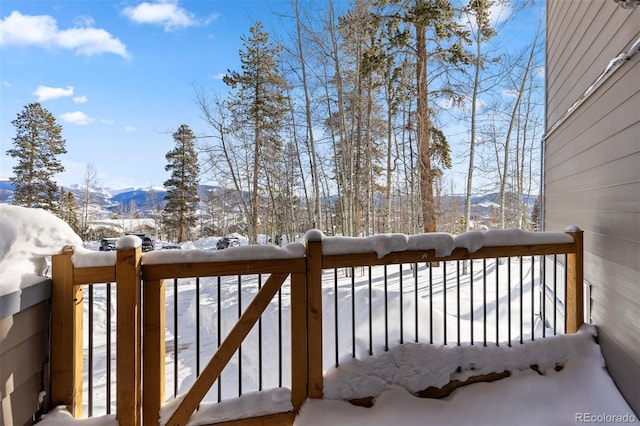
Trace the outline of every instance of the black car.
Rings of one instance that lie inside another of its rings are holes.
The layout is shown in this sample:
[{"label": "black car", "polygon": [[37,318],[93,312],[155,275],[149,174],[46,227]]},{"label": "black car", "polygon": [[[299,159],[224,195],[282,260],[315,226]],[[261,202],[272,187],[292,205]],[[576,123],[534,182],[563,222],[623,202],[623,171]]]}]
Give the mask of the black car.
[{"label": "black car", "polygon": [[142,241],[142,252],[146,252],[154,250],[155,246],[154,242],[150,237],[146,236],[141,236],[143,237],[140,237]]},{"label": "black car", "polygon": [[99,251],[109,251],[116,250],[116,243],[118,239],[119,238],[102,238],[100,242]]},{"label": "black car", "polygon": [[219,250],[225,249],[229,247],[239,246],[240,242],[238,238],[234,237],[224,237],[217,241],[216,248]]}]

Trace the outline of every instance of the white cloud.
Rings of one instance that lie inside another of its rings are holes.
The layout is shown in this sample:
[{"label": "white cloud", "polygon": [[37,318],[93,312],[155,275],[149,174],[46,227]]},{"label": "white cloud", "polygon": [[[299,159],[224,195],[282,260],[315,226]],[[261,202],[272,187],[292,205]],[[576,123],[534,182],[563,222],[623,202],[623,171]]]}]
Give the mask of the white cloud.
[{"label": "white cloud", "polygon": [[[60,48],[72,50],[78,55],[90,56],[105,53],[112,53],[127,58],[128,54],[125,45],[119,40],[103,29],[88,27],[78,27],[67,29],[58,29],[56,20],[52,17],[47,15],[22,15],[19,11],[14,11],[9,15],[0,21],[0,47],[13,45],[18,46],[35,46],[45,48]],[[90,18],[84,17],[81,22],[85,25],[94,23]]]},{"label": "white cloud", "polygon": [[222,80],[223,78],[226,74],[224,73],[217,73],[219,74],[212,75],[209,77],[215,80]]},{"label": "white cloud", "polygon": [[75,25],[79,27],[90,27],[94,25],[95,24],[95,20],[90,16],[86,15],[81,15],[77,17],[74,20]]},{"label": "white cloud", "polygon": [[72,96],[74,91],[74,86],[67,86],[66,88],[62,88],[50,87],[41,85],[32,93],[38,97],[37,101],[40,102],[57,98],[64,97]]},{"label": "white cloud", "polygon": [[10,87],[12,85],[6,80],[4,80],[1,82],[2,86],[6,87]]},{"label": "white cloud", "polygon": [[179,7],[175,1],[159,1],[154,3],[144,2],[134,7],[127,7],[123,10],[123,14],[134,22],[144,24],[155,24],[162,25],[165,31],[170,31],[178,28],[196,25],[196,21],[193,14],[181,7]]},{"label": "white cloud", "polygon": [[106,31],[102,29],[92,28],[74,28],[58,32],[57,40],[58,46],[73,50],[80,55],[90,56],[107,52],[118,54],[123,57],[127,57],[126,47],[116,38],[115,38]]},{"label": "white cloud", "polygon": [[124,130],[125,130],[126,133],[132,133],[136,131],[137,129],[136,127],[132,126],[125,126]]},{"label": "white cloud", "polygon": [[115,124],[115,120],[103,119],[101,117],[100,122],[104,124],[108,124],[110,125]]},{"label": "white cloud", "polygon": [[91,118],[83,112],[79,111],[69,112],[61,114],[61,118],[65,121],[73,124],[80,125],[85,125],[89,124],[95,120]]},{"label": "white cloud", "polygon": [[74,103],[86,103],[87,101],[87,97],[83,95],[83,96],[74,97],[73,100]]},{"label": "white cloud", "polygon": [[210,15],[202,21],[204,25],[208,25],[212,22],[217,20],[220,16],[220,14],[219,13],[215,13]]}]

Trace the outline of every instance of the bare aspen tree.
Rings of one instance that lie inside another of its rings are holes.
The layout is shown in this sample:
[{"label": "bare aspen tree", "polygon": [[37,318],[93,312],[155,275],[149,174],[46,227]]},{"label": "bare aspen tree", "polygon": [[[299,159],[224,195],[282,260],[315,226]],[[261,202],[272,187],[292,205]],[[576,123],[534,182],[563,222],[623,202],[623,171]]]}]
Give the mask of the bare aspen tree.
[{"label": "bare aspen tree", "polygon": [[345,105],[345,97],[343,87],[341,59],[337,31],[335,25],[335,15],[333,1],[329,0],[328,15],[325,22],[327,33],[330,38],[327,56],[329,61],[325,76],[325,82],[328,83],[328,76],[331,75],[334,82],[336,101],[335,105],[336,113],[332,107],[328,84],[325,85],[327,108],[329,119],[329,126],[332,137],[332,141],[337,181],[339,215],[341,226],[341,230],[344,235],[354,236],[353,220],[355,216],[353,206],[353,193],[351,189],[350,181],[353,174],[353,168],[351,150],[348,144],[349,138],[347,132]]},{"label": "bare aspen tree", "polygon": [[[243,195],[244,191],[250,191],[248,183],[249,167],[247,157],[247,151],[235,145],[229,130],[231,120],[229,116],[229,111],[222,100],[216,98],[209,100],[201,89],[196,89],[197,102],[205,120],[212,131],[211,142],[204,145],[201,150],[206,166],[203,170],[203,174],[211,174],[221,185],[230,185],[234,190],[232,195],[225,191],[225,199],[231,198],[227,203],[234,208],[238,208],[242,212],[240,222],[249,223],[251,213],[249,203]],[[228,230],[227,223],[225,216],[225,234]],[[242,229],[244,233],[248,229]]]},{"label": "bare aspen tree", "polygon": [[509,157],[511,137],[517,121],[519,108],[524,94],[524,90],[528,79],[528,73],[531,72],[536,50],[537,41],[540,33],[540,26],[538,30],[531,46],[529,54],[519,83],[516,89],[516,100],[513,107],[507,131],[505,137],[503,168],[500,185],[499,195],[500,203],[500,228],[505,229],[506,223],[505,219],[506,207],[506,187],[509,163]]},{"label": "bare aspen tree", "polygon": [[304,93],[304,101],[306,124],[306,135],[308,139],[313,193],[313,202],[312,206],[313,216],[313,227],[321,227],[322,221],[322,214],[320,196],[320,188],[316,147],[316,142],[314,137],[313,124],[311,109],[311,99],[309,91],[309,84],[307,74],[307,68],[304,47],[302,41],[302,25],[298,0],[294,0],[294,4],[296,23],[296,44],[299,61],[302,84],[302,88]]},{"label": "bare aspen tree", "polygon": [[93,190],[98,186],[98,174],[93,163],[87,164],[83,178],[81,205],[81,211],[80,228],[83,234],[82,237],[88,240],[90,233],[89,225],[91,205],[95,201],[92,195]]},{"label": "bare aspen tree", "polygon": [[[542,107],[536,101],[539,97],[540,86],[535,72],[529,72],[520,114],[521,129],[516,148],[517,161],[516,162],[516,176],[517,180],[516,184],[517,206],[517,227],[521,229],[529,229],[529,207],[533,181],[535,160],[536,146],[535,141],[540,137],[543,130],[543,123],[542,118],[539,113]],[[537,68],[540,64],[533,64],[533,68]]]},{"label": "bare aspen tree", "polygon": [[[473,188],[473,174],[475,166],[475,157],[477,121],[479,94],[481,93],[481,75],[486,68],[487,59],[482,50],[483,46],[497,33],[491,26],[489,16],[491,7],[496,3],[491,0],[474,0],[469,3],[465,12],[469,25],[471,37],[475,50],[473,57],[473,76],[471,100],[471,110],[468,171],[467,174],[464,213],[464,231],[468,231],[471,226],[471,200]],[[464,268],[466,274],[466,262]]]}]

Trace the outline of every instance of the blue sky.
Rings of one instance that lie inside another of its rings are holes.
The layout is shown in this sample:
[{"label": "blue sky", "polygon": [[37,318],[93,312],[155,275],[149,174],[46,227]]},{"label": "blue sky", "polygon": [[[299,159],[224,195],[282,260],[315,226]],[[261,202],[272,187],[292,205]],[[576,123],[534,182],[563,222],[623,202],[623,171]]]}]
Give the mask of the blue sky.
[{"label": "blue sky", "polygon": [[255,21],[261,20],[266,28],[277,24],[278,19],[273,12],[284,6],[285,2],[260,0],[155,2],[122,1],[3,1],[0,5],[0,177],[10,177],[15,163],[5,152],[12,147],[15,130],[11,123],[26,104],[38,101],[55,116],[62,127],[68,153],[60,157],[67,171],[57,177],[58,184],[81,183],[88,163],[93,163],[102,186],[117,188],[148,186],[161,186],[168,176],[164,169],[166,153],[174,144],[171,134],[183,123],[188,124],[197,135],[206,134],[207,130],[194,100],[194,85],[210,90],[223,89],[219,76],[229,69],[239,69],[238,51],[243,47],[240,39]]},{"label": "blue sky", "polygon": [[[227,92],[220,78],[228,69],[240,70],[238,51],[242,48],[241,36],[248,33],[252,24],[259,20],[272,35],[282,31],[283,23],[276,13],[291,10],[289,0],[211,0],[83,1],[79,0],[11,1],[0,2],[0,179],[13,175],[14,160],[5,153],[11,148],[15,130],[11,123],[27,104],[38,101],[53,114],[62,127],[68,153],[60,157],[67,171],[55,178],[61,185],[82,184],[88,163],[97,171],[100,186],[115,188],[161,186],[167,178],[165,154],[175,146],[171,134],[182,124],[188,124],[197,135],[206,135],[208,131],[195,102],[194,86],[221,93]],[[504,36],[511,43],[530,40],[538,18],[537,13],[524,13]],[[465,170],[462,166],[456,173],[461,177]],[[455,140],[449,140],[455,152]]]}]

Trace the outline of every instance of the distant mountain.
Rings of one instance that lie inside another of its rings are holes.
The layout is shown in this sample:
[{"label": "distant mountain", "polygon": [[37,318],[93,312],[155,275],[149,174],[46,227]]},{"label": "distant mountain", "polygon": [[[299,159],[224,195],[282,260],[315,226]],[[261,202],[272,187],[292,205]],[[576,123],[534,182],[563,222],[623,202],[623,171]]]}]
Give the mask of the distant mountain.
[{"label": "distant mountain", "polygon": [[0,203],[6,203],[10,202],[13,196],[14,186],[12,182],[8,180],[0,180]]},{"label": "distant mountain", "polygon": [[[99,210],[103,210],[105,218],[119,211],[130,212],[132,204],[142,217],[150,217],[152,209],[156,207],[163,208],[165,203],[164,198],[166,192],[163,188],[153,187],[146,188],[129,188],[125,189],[93,188],[90,196],[92,205]],[[472,216],[479,218],[489,217],[499,209],[499,193],[489,193],[472,196]],[[216,197],[216,205],[223,209],[236,209],[234,197],[227,196],[234,192],[217,186],[205,185],[198,185],[198,193],[202,201],[208,200],[210,196]],[[464,214],[464,206],[465,196],[461,194],[441,196],[440,202],[443,209],[455,208],[459,215]],[[9,203],[13,196],[14,184],[7,180],[0,180],[0,203]],[[83,188],[79,185],[72,185],[64,189],[73,192],[77,200],[83,199],[85,195]],[[529,196],[525,195],[522,200],[531,212],[537,196]],[[331,196],[323,200],[323,204],[333,205],[337,200],[337,196]],[[246,193],[242,195],[248,197]]]},{"label": "distant mountain", "polygon": [[[128,212],[131,208],[132,202],[137,211],[143,216],[148,216],[150,209],[156,206],[163,208],[165,203],[164,198],[166,191],[162,188],[138,188],[116,189],[96,187],[91,189],[90,200],[90,204],[99,210],[103,210],[105,217],[115,213],[120,209]],[[11,181],[7,180],[0,180],[0,203],[8,203],[12,200],[15,187]],[[207,200],[210,192],[219,193],[225,191],[221,188],[216,186],[206,185],[199,185],[198,192],[201,200]],[[85,198],[84,188],[80,185],[74,184],[69,186],[65,186],[64,189],[73,193],[78,202]]]},{"label": "distant mountain", "polygon": [[[158,207],[163,208],[165,204],[164,198],[167,191],[161,188],[152,187],[148,188],[135,188],[120,190],[106,190],[111,194],[108,200],[103,203],[103,207],[111,212],[115,212],[119,209],[129,211],[133,202],[136,208],[143,216],[147,216],[151,212],[148,210]],[[201,200],[207,200],[210,192],[216,192],[222,190],[220,187],[208,185],[198,185],[198,193]]]},{"label": "distant mountain", "polygon": [[[475,195],[471,197],[471,207],[472,217],[483,218],[487,218],[500,209],[500,200],[499,193],[494,192],[492,193]],[[443,209],[451,208],[455,208],[459,215],[464,215],[465,194],[455,194],[453,195],[446,195],[441,198],[440,202]],[[524,194],[522,200],[529,212],[531,212],[537,198],[537,195],[528,195]]]}]

